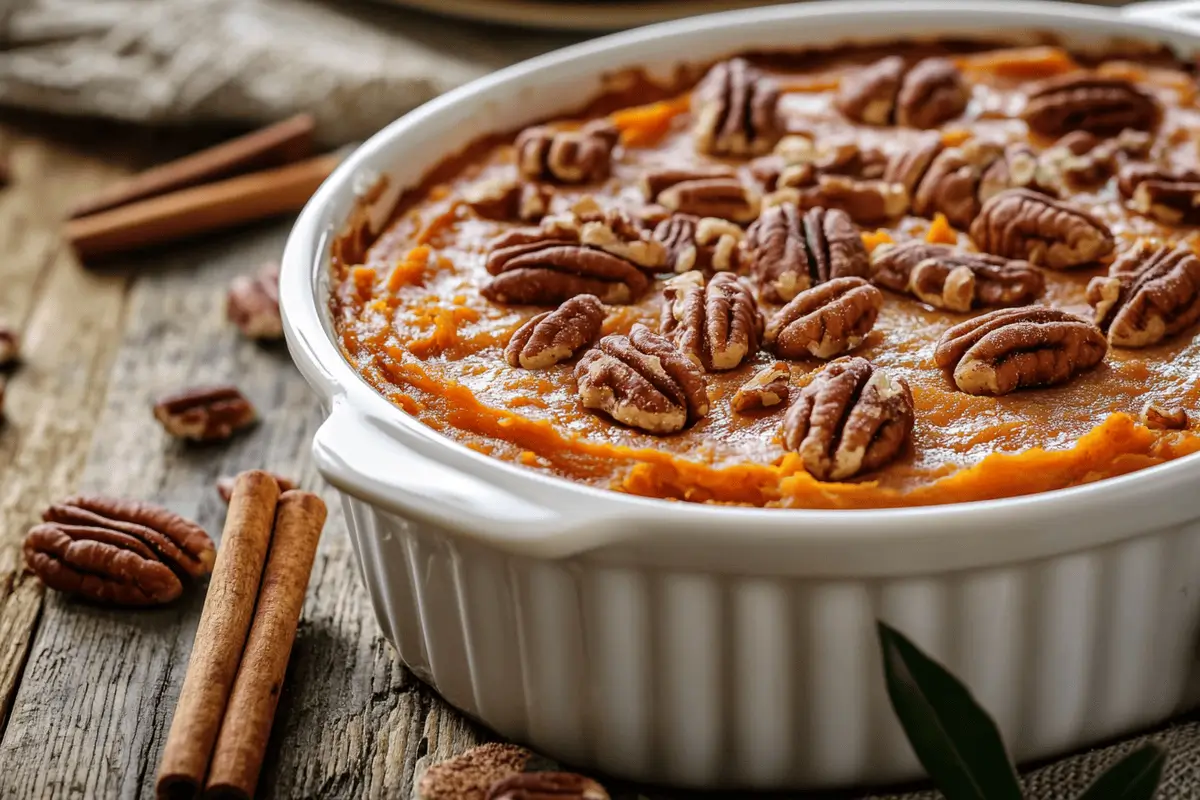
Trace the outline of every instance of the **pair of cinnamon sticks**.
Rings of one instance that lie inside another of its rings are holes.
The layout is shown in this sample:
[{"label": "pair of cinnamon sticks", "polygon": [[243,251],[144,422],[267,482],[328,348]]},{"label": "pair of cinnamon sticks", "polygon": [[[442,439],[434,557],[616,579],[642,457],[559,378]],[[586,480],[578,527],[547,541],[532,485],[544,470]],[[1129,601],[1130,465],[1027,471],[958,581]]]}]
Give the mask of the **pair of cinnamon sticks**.
[{"label": "pair of cinnamon sticks", "polygon": [[238,138],[138,174],[75,207],[64,234],[81,258],[125,252],[299,210],[341,159],[336,153],[312,157],[314,121],[310,115],[301,114]]},{"label": "pair of cinnamon sticks", "polygon": [[159,769],[157,793],[160,800],[197,797],[202,789],[208,798],[251,798],[254,794],[302,608],[318,541],[326,516],[326,505],[315,494],[294,490],[281,493],[275,479],[267,472],[252,470],[237,476],[222,537],[179,700]]}]

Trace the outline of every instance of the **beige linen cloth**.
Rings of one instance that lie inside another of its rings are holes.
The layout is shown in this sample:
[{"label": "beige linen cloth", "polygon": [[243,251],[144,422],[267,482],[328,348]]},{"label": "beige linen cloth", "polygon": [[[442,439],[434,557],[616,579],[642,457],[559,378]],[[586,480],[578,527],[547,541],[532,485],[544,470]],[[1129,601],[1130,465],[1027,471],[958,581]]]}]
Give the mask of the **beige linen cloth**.
[{"label": "beige linen cloth", "polygon": [[[573,36],[474,25],[345,0],[324,5],[313,0],[0,0],[0,104],[68,114],[88,114],[146,123],[232,122],[250,126],[276,120],[302,110],[315,114],[321,138],[330,144],[363,139],[407,110],[459,84],[529,56],[569,43]],[[1029,800],[1071,800],[1108,765],[1147,739],[1160,742],[1171,752],[1159,797],[1163,800],[1200,799],[1200,723],[1188,718],[1148,735],[1048,764],[1027,773],[1024,782]],[[615,791],[617,798],[680,797],[674,793]],[[871,798],[925,800],[932,792],[903,795],[877,794]]]}]

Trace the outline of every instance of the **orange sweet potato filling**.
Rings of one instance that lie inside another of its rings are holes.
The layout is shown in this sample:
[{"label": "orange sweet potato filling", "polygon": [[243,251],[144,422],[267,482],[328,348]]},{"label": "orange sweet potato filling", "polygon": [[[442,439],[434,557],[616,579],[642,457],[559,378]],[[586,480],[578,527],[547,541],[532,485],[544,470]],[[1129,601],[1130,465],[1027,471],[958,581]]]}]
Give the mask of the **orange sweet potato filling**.
[{"label": "orange sweet potato filling", "polygon": [[[913,388],[916,418],[911,447],[883,470],[843,483],[820,483],[777,440],[782,410],[736,415],[728,404],[737,388],[773,357],[766,352],[736,370],[707,375],[712,410],[706,418],[679,434],[661,438],[623,427],[579,406],[570,362],[537,372],[510,368],[502,350],[516,327],[543,309],[492,305],[478,291],[488,278],[483,262],[488,242],[512,224],[481,219],[461,205],[462,190],[477,181],[512,173],[510,137],[479,145],[441,168],[400,210],[360,264],[334,262],[332,308],[346,358],[379,390],[407,413],[473,449],[529,468],[637,495],[688,501],[804,508],[859,508],[941,504],[1030,494],[1116,476],[1200,451],[1200,338],[1194,329],[1145,350],[1112,349],[1103,364],[1064,385],[993,398],[964,395],[932,361],[932,346],[941,332],[966,316],[925,307],[911,298],[888,293],[878,324],[858,353],[905,377]],[[562,208],[587,193],[637,204],[637,180],[647,167],[679,167],[711,162],[692,146],[688,94],[641,85],[597,105],[622,131],[623,150],[605,185],[555,187]],[[1014,106],[1021,83],[1077,68],[1074,56],[1050,46],[954,53],[975,89],[969,117],[948,123],[942,137],[956,144],[975,134],[1010,142],[1027,138],[1023,124],[1003,111]],[[832,109],[831,97],[845,71],[879,56],[881,51],[847,51],[769,64],[785,89],[780,106],[798,128],[817,136],[853,127]],[[1176,68],[1114,60],[1099,67],[1113,74],[1134,74],[1168,107],[1160,139],[1193,159],[1200,116],[1189,75]],[[1072,197],[1110,224],[1122,249],[1141,235],[1181,240],[1200,248],[1200,235],[1195,228],[1168,229],[1128,211],[1111,183]],[[885,228],[862,230],[867,249],[916,236],[932,242],[970,243],[941,216],[932,220],[907,217]],[[1046,272],[1045,303],[1090,317],[1084,288],[1105,264],[1067,272]],[[603,333],[626,332],[639,320],[655,327],[662,303],[658,286],[633,305],[609,307]],[[1146,401],[1187,410],[1194,420],[1190,431],[1152,431],[1135,421]],[[861,127],[856,130],[864,146],[904,147],[920,132]],[[793,387],[803,386],[823,363],[792,362]]]}]

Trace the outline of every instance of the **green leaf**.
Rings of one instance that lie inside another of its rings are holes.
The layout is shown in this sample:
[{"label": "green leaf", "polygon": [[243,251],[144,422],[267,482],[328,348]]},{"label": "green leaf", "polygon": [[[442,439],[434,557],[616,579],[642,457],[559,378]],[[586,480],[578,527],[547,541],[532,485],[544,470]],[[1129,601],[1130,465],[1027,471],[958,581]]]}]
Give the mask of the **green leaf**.
[{"label": "green leaf", "polygon": [[883,622],[878,622],[878,628],[888,693],[894,710],[917,757],[947,800],[1021,800],[1021,792],[1015,772],[995,723],[962,683],[937,662],[928,657],[903,635]]},{"label": "green leaf", "polygon": [[1166,751],[1157,745],[1149,744],[1131,753],[1109,768],[1092,783],[1078,800],[1152,800],[1157,790],[1167,756]]}]

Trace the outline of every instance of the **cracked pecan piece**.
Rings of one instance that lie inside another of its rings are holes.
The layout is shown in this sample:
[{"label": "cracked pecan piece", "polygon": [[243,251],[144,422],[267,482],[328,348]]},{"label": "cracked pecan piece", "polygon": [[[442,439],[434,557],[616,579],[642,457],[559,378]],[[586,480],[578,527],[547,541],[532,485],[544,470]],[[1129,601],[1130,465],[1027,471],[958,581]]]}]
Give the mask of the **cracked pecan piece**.
[{"label": "cracked pecan piece", "polygon": [[1038,162],[1037,182],[1043,187],[1052,187],[1058,194],[1102,184],[1115,174],[1128,159],[1147,157],[1153,143],[1153,136],[1143,131],[1124,129],[1114,138],[1100,138],[1086,131],[1075,131],[1064,136],[1051,147],[1044,151]]},{"label": "cracked pecan piece", "polygon": [[557,309],[536,315],[518,328],[511,338],[505,350],[506,361],[512,366],[533,370],[546,368],[570,359],[597,340],[606,314],[603,305],[595,295],[583,294],[564,301]]},{"label": "cracked pecan piece", "polygon": [[778,205],[784,203],[793,203],[805,209],[822,207],[846,212],[853,221],[863,223],[875,223],[897,218],[908,211],[910,197],[901,185],[881,180],[861,180],[850,176],[829,174],[818,176],[816,185],[799,190],[785,187],[764,198],[764,205]]},{"label": "cracked pecan piece", "polygon": [[1185,330],[1200,320],[1200,259],[1185,243],[1172,247],[1139,240],[1134,247],[1122,255],[1111,265],[1107,276],[1093,278],[1087,288],[1087,301],[1095,308],[1095,322],[1106,334],[1111,345],[1128,348],[1139,348],[1153,345]]},{"label": "cracked pecan piece", "polygon": [[764,321],[751,292],[736,275],[727,272],[715,274],[706,284],[702,272],[692,271],[671,279],[664,288],[664,299],[660,333],[672,341],[684,355],[707,371],[719,371],[735,368],[757,352],[764,327]]},{"label": "cracked pecan piece", "polygon": [[545,126],[527,128],[519,134],[515,142],[517,167],[522,177],[535,181],[544,180],[570,184],[594,182],[607,178],[611,168],[612,152],[621,137],[617,128],[606,120],[596,120],[577,130],[558,130]]},{"label": "cracked pecan piece", "polygon": [[154,414],[167,432],[174,437],[196,441],[212,441],[226,439],[257,421],[257,414],[253,405],[234,385],[216,385],[191,388],[162,398],[154,406]]},{"label": "cracked pecan piece", "polygon": [[937,57],[923,59],[910,67],[899,56],[888,56],[851,74],[842,80],[835,102],[837,109],[848,118],[866,124],[883,126],[892,124],[920,128],[933,128],[962,114],[968,103],[970,94],[959,69],[949,61]]},{"label": "cracked pecan piece", "polygon": [[1049,78],[1033,85],[1027,94],[1022,117],[1031,130],[1043,136],[1056,137],[1078,130],[1100,135],[1116,134],[1123,129],[1152,130],[1161,118],[1161,109],[1157,100],[1130,82],[1120,78],[1075,72]]},{"label": "cracked pecan piece", "polygon": [[635,324],[628,337],[617,334],[606,336],[577,363],[575,371],[580,399],[584,407],[601,411],[620,423],[655,434],[675,433],[707,415],[709,404],[703,373],[699,367],[668,340],[652,332],[645,325]]},{"label": "cracked pecan piece", "polygon": [[642,187],[648,201],[656,203],[672,211],[700,217],[712,217],[747,224],[758,216],[761,200],[757,191],[744,183],[731,171],[720,169],[677,170],[652,170],[643,176]]},{"label": "cracked pecan piece", "polygon": [[1035,265],[1058,269],[1066,269],[1093,262],[1110,254],[1115,245],[1112,233],[1102,221],[1076,206],[1027,189],[1009,189],[994,196],[985,203],[970,227],[970,237],[981,251],[1013,259],[1024,259]]},{"label": "cracked pecan piece", "polygon": [[486,219],[501,221],[518,220],[526,222],[538,222],[548,214],[553,196],[553,189],[548,185],[511,178],[497,177],[471,184],[463,193],[463,201],[479,216]]},{"label": "cracked pecan piece", "polygon": [[1149,428],[1159,430],[1187,430],[1190,421],[1188,415],[1184,409],[1178,408],[1165,409],[1151,402],[1147,402],[1141,410],[1139,418],[1143,425]]},{"label": "cracked pecan piece", "polygon": [[914,421],[913,397],[908,383],[902,378],[892,375],[862,357],[846,357],[827,364],[801,392],[786,414],[782,430],[784,447],[798,453],[806,470],[820,481],[841,481],[878,469],[896,458],[907,446]]},{"label": "cracked pecan piece", "polygon": [[267,262],[255,274],[237,276],[231,283],[227,294],[226,309],[227,318],[236,325],[245,337],[258,340],[277,340],[284,336],[278,296],[279,266],[277,262]]},{"label": "cracked pecan piece", "polygon": [[1043,274],[1027,262],[979,253],[965,252],[949,246],[910,241],[905,243],[880,245],[871,254],[871,279],[873,283],[896,292],[909,294],[934,307],[965,313],[973,307],[1013,306],[1031,303],[1043,292],[1045,283]]},{"label": "cracked pecan piece", "polygon": [[841,276],[799,293],[772,316],[765,330],[764,341],[767,347],[778,356],[791,359],[810,357],[827,359],[849,352],[860,345],[873,328],[883,303],[882,292],[861,278]]},{"label": "cracked pecan piece", "polygon": [[610,796],[598,782],[581,775],[572,773],[543,771],[517,774],[497,782],[489,788],[484,800],[609,800]]},{"label": "cracked pecan piece", "polygon": [[677,273],[683,273],[696,269],[706,272],[736,270],[739,264],[739,245],[744,236],[744,231],[735,224],[723,219],[711,217],[700,218],[686,214],[673,214],[655,226],[653,237],[664,245],[668,253],[667,267]]},{"label": "cracked pecan piece", "polygon": [[1140,213],[1167,224],[1189,224],[1200,223],[1200,170],[1178,169],[1168,169],[1148,164],[1130,164],[1121,169],[1118,180],[1118,188],[1127,199],[1129,207]]},{"label": "cracked pecan piece", "polygon": [[846,212],[836,209],[813,208],[802,214],[796,204],[787,203],[767,208],[748,230],[743,243],[743,257],[748,265],[764,299],[769,302],[786,303],[807,288],[840,277],[865,277],[868,270],[868,255],[858,230]]},{"label": "cracked pecan piece", "polygon": [[1045,306],[1027,306],[993,311],[951,327],[938,340],[934,353],[935,362],[944,369],[952,369],[954,382],[960,391],[976,395],[1004,395],[1021,388],[1048,386],[1066,382],[1079,373],[1094,367],[1104,359],[1108,345],[1101,330],[1090,322],[1058,309]]},{"label": "cracked pecan piece", "polygon": [[692,93],[691,108],[694,120],[693,133],[697,149],[703,153],[725,156],[744,156],[761,154],[769,151],[782,135],[785,127],[778,110],[780,91],[777,83],[741,57],[714,65]]},{"label": "cracked pecan piece", "polygon": [[912,210],[916,215],[931,218],[938,212],[943,213],[952,225],[962,228],[968,226],[979,213],[981,206],[979,195],[981,180],[988,167],[1004,157],[1004,148],[993,142],[971,138],[961,146],[942,149],[932,161],[919,182],[912,199]]},{"label": "cracked pecan piece", "polygon": [[731,401],[731,407],[734,412],[744,414],[773,408],[786,403],[790,392],[790,369],[785,362],[777,361],[759,371],[736,391]]}]

